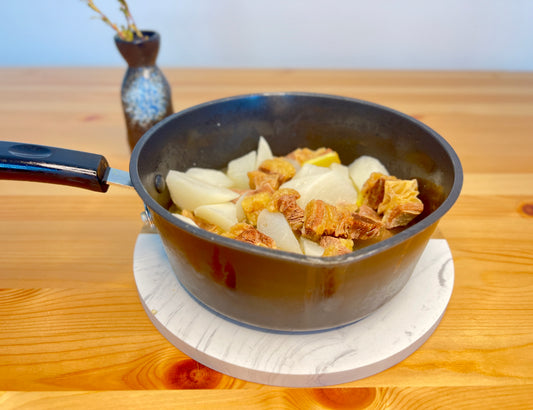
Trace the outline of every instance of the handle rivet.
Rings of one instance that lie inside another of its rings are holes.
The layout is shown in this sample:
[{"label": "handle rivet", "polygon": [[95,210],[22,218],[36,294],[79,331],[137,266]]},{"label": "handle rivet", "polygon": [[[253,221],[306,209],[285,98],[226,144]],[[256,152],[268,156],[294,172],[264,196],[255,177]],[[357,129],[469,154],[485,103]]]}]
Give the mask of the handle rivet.
[{"label": "handle rivet", "polygon": [[164,177],[160,174],[156,174],[154,180],[154,186],[158,193],[163,193],[165,189],[166,186]]}]

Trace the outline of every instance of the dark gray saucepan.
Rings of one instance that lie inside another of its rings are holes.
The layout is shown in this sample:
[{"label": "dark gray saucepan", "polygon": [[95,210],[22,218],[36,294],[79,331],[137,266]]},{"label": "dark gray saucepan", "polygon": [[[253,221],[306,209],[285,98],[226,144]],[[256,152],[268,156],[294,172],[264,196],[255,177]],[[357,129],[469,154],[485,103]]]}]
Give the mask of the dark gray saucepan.
[{"label": "dark gray saucepan", "polygon": [[[404,114],[369,102],[336,96],[304,93],[270,93],[233,97],[205,103],[174,114],[150,129],[137,144],[131,156],[129,175],[135,189],[144,202],[160,234],[169,260],[182,285],[202,303],[225,316],[254,326],[287,331],[308,331],[340,326],[363,318],[391,299],[406,283],[438,222],[457,200],[462,186],[462,168],[456,153],[444,139],[424,124]],[[389,239],[346,255],[326,258],[304,256],[258,247],[216,235],[180,221],[169,212],[170,198],[163,180],[170,169],[185,170],[193,166],[223,169],[229,161],[257,148],[259,135],[267,139],[275,155],[284,155],[299,147],[330,147],[339,153],[343,164],[350,164],[356,157],[367,154],[379,158],[393,175],[404,179],[417,178],[425,210],[411,226]],[[31,180],[59,183],[104,191],[113,171],[102,156],[23,144],[0,143],[0,178]]]}]

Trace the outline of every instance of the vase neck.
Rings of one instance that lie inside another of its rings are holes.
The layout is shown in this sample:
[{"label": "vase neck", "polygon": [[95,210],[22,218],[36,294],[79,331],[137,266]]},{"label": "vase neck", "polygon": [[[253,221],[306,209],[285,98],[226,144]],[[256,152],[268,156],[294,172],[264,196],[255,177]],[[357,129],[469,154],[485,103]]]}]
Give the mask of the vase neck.
[{"label": "vase neck", "polygon": [[117,47],[122,56],[130,67],[137,67],[155,65],[159,49],[160,37],[158,33],[153,31],[142,31],[144,38],[135,37],[133,41],[126,41],[120,38],[116,35],[114,39]]}]

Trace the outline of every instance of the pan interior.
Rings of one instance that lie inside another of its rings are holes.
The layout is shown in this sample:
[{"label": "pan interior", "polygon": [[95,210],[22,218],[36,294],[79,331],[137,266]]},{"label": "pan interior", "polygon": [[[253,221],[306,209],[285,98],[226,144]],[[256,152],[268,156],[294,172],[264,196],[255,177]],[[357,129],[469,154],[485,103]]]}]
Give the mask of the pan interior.
[{"label": "pan interior", "polygon": [[[338,152],[342,163],[348,164],[361,155],[369,155],[379,158],[391,174],[401,178],[418,178],[421,199],[425,204],[425,211],[416,221],[432,216],[427,226],[439,219],[451,206],[458,195],[462,181],[460,164],[452,148],[437,133],[413,118],[388,108],[367,102],[348,98],[306,93],[275,93],[233,97],[202,104],[175,114],[162,121],[146,133],[134,150],[130,169],[132,180],[144,201],[151,207],[154,203],[167,210],[171,204],[168,191],[161,182],[170,169],[184,171],[193,166],[216,169],[224,169],[229,161],[256,149],[259,137],[263,136],[269,143],[275,155],[284,155],[299,147],[317,148],[328,147]],[[447,206],[441,206],[446,200]]]}]

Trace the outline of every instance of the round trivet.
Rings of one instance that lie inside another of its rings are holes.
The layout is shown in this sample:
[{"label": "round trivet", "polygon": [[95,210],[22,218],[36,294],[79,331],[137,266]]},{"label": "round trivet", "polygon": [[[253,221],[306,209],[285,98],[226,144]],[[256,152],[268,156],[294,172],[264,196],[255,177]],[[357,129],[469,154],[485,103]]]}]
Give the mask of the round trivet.
[{"label": "round trivet", "polygon": [[446,240],[431,239],[405,288],[385,305],[364,319],[349,325],[328,330],[302,333],[278,332],[251,327],[221,316],[197,301],[181,286],[168,262],[159,235],[142,233],[138,237],[134,254],[134,276],[142,304],[150,320],[167,340],[184,353],[208,367],[236,378],[264,384],[291,387],[313,387],[333,385],[357,380],[380,372],[402,361],[422,345],[435,330],[445,310],[452,293],[454,277],[453,259]]}]

